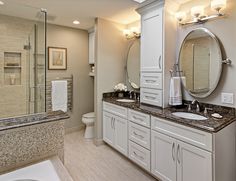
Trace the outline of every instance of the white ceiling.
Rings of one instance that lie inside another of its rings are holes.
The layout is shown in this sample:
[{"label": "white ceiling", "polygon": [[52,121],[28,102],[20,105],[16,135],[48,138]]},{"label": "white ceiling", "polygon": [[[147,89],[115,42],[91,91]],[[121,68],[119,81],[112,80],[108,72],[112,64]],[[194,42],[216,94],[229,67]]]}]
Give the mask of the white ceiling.
[{"label": "white ceiling", "polygon": [[[6,3],[4,6],[0,6],[0,14],[5,14],[7,15],[19,17],[31,19],[35,19],[39,8],[46,8],[49,16],[48,21],[49,23],[78,28],[83,29],[89,29],[94,25],[94,21],[96,17],[107,19],[112,21],[124,24],[128,24],[133,22],[139,20],[140,16],[136,12],[135,10],[140,4],[132,0],[0,0]],[[181,4],[191,0],[170,0],[174,3]],[[76,25],[72,24],[73,20],[80,20],[80,25]]]},{"label": "white ceiling", "polygon": [[[139,4],[131,0],[1,0],[6,3],[4,6],[0,6],[0,14],[4,14],[14,16],[27,18],[34,19],[36,15],[35,10],[29,7],[43,8],[47,9],[49,17],[49,22],[50,23],[67,26],[84,29],[88,29],[92,27],[94,23],[94,18],[98,17],[121,23],[126,24],[139,20],[139,15],[135,11]],[[73,25],[72,22],[76,19],[81,22],[80,25]],[[51,19],[55,19],[52,22]]]}]

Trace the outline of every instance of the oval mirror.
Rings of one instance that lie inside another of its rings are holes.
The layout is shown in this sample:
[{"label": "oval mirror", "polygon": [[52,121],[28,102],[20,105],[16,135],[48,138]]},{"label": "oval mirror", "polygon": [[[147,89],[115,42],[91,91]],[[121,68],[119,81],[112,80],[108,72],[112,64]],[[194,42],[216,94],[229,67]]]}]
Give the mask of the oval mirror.
[{"label": "oval mirror", "polygon": [[127,75],[128,81],[133,89],[139,89],[140,85],[140,39],[135,39],[131,44],[128,51],[127,58]]},{"label": "oval mirror", "polygon": [[221,74],[222,70],[222,55],[220,45],[218,40],[215,35],[208,30],[204,28],[199,28],[192,31],[187,35],[182,44],[179,56],[179,70],[183,72],[182,78],[182,82],[185,88],[192,96],[200,98],[204,98],[210,95],[216,88],[220,79]]}]

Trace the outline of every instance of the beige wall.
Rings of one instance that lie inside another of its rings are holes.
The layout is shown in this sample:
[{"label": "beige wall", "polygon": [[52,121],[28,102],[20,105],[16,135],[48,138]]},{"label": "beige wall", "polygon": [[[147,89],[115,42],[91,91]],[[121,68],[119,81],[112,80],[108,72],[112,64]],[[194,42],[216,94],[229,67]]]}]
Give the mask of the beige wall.
[{"label": "beige wall", "polygon": [[125,82],[125,73],[124,69],[125,65],[125,53],[126,45],[127,41],[123,35],[123,29],[125,29],[125,25],[123,25],[112,22],[99,18],[96,21],[96,28],[95,26],[96,32],[96,53],[95,57],[96,61],[95,66],[95,74],[96,72],[95,81],[95,106],[96,120],[95,124],[96,130],[96,137],[99,142],[102,138],[102,94],[105,92],[113,91],[113,87],[120,82]]},{"label": "beige wall", "polygon": [[139,20],[137,21],[136,21],[126,25],[126,28],[129,29],[133,27],[141,28],[141,21]]},{"label": "beige wall", "polygon": [[47,46],[60,47],[67,48],[67,70],[59,70],[61,71],[53,70],[48,70],[48,77],[61,77],[73,75],[74,82],[73,83],[73,110],[69,113],[71,117],[66,123],[66,128],[78,128],[82,126],[81,118],[84,113],[90,112],[94,110],[93,106],[94,106],[93,100],[94,100],[93,94],[94,90],[94,83],[93,79],[88,74],[90,71],[90,67],[88,61],[88,35],[87,31],[60,26],[54,25],[48,25],[48,33]]},{"label": "beige wall", "polygon": [[[230,58],[233,62],[233,66],[229,66],[223,65],[223,71],[222,76],[219,84],[217,88],[214,93],[207,98],[198,99],[203,102],[234,107],[236,106],[236,100],[234,95],[234,105],[227,105],[221,103],[221,93],[223,92],[232,93],[236,94],[236,86],[234,78],[236,75],[236,66],[235,68],[236,60],[236,56],[235,52],[236,48],[236,34],[235,36],[236,28],[236,0],[227,0],[227,7],[226,12],[228,16],[227,18],[224,18],[213,21],[208,22],[202,25],[198,25],[186,27],[178,27],[178,35],[177,54],[178,56],[178,51],[185,36],[193,29],[199,27],[203,27],[207,28],[215,34],[219,38],[222,43],[224,47],[226,56],[223,56]],[[195,0],[181,7],[180,10],[186,11],[190,9],[193,5],[200,4],[209,4],[210,0]],[[189,100],[194,99],[185,92],[185,98]],[[209,10],[207,12],[215,13]]]}]

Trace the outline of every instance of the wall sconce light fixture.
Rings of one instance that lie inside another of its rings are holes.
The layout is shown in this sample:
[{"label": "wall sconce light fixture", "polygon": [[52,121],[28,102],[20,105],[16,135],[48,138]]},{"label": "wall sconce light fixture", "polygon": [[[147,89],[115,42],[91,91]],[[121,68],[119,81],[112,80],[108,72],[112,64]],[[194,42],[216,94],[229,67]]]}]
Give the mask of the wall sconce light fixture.
[{"label": "wall sconce light fixture", "polygon": [[127,39],[140,38],[140,34],[141,36],[140,31],[138,27],[131,27],[133,28],[123,30],[123,33]]},{"label": "wall sconce light fixture", "polygon": [[209,16],[205,15],[204,11],[204,7],[202,6],[196,6],[192,8],[191,9],[191,15],[193,18],[193,20],[191,21],[184,21],[186,17],[186,13],[182,12],[177,12],[175,16],[179,23],[179,24],[185,26],[183,25],[200,24],[207,22],[207,21],[216,19],[222,17],[223,17],[226,15],[221,13],[221,10],[226,7],[226,1],[228,0],[212,0],[211,3],[211,9],[217,12],[217,14],[211,15]]}]

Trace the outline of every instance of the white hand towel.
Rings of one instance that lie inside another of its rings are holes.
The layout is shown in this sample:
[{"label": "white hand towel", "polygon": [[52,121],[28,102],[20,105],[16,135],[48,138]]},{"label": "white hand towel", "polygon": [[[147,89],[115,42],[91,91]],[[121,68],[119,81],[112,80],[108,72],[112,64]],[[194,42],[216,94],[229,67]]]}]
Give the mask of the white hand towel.
[{"label": "white hand towel", "polygon": [[179,77],[172,77],[170,81],[170,88],[169,101],[169,105],[175,106],[178,105],[182,105],[182,98],[181,83],[181,78]]},{"label": "white hand towel", "polygon": [[52,110],[55,111],[61,110],[65,112],[67,112],[67,99],[68,101],[67,94],[67,81],[65,80],[58,80],[56,81],[52,81],[52,96],[51,94],[52,100]]}]

